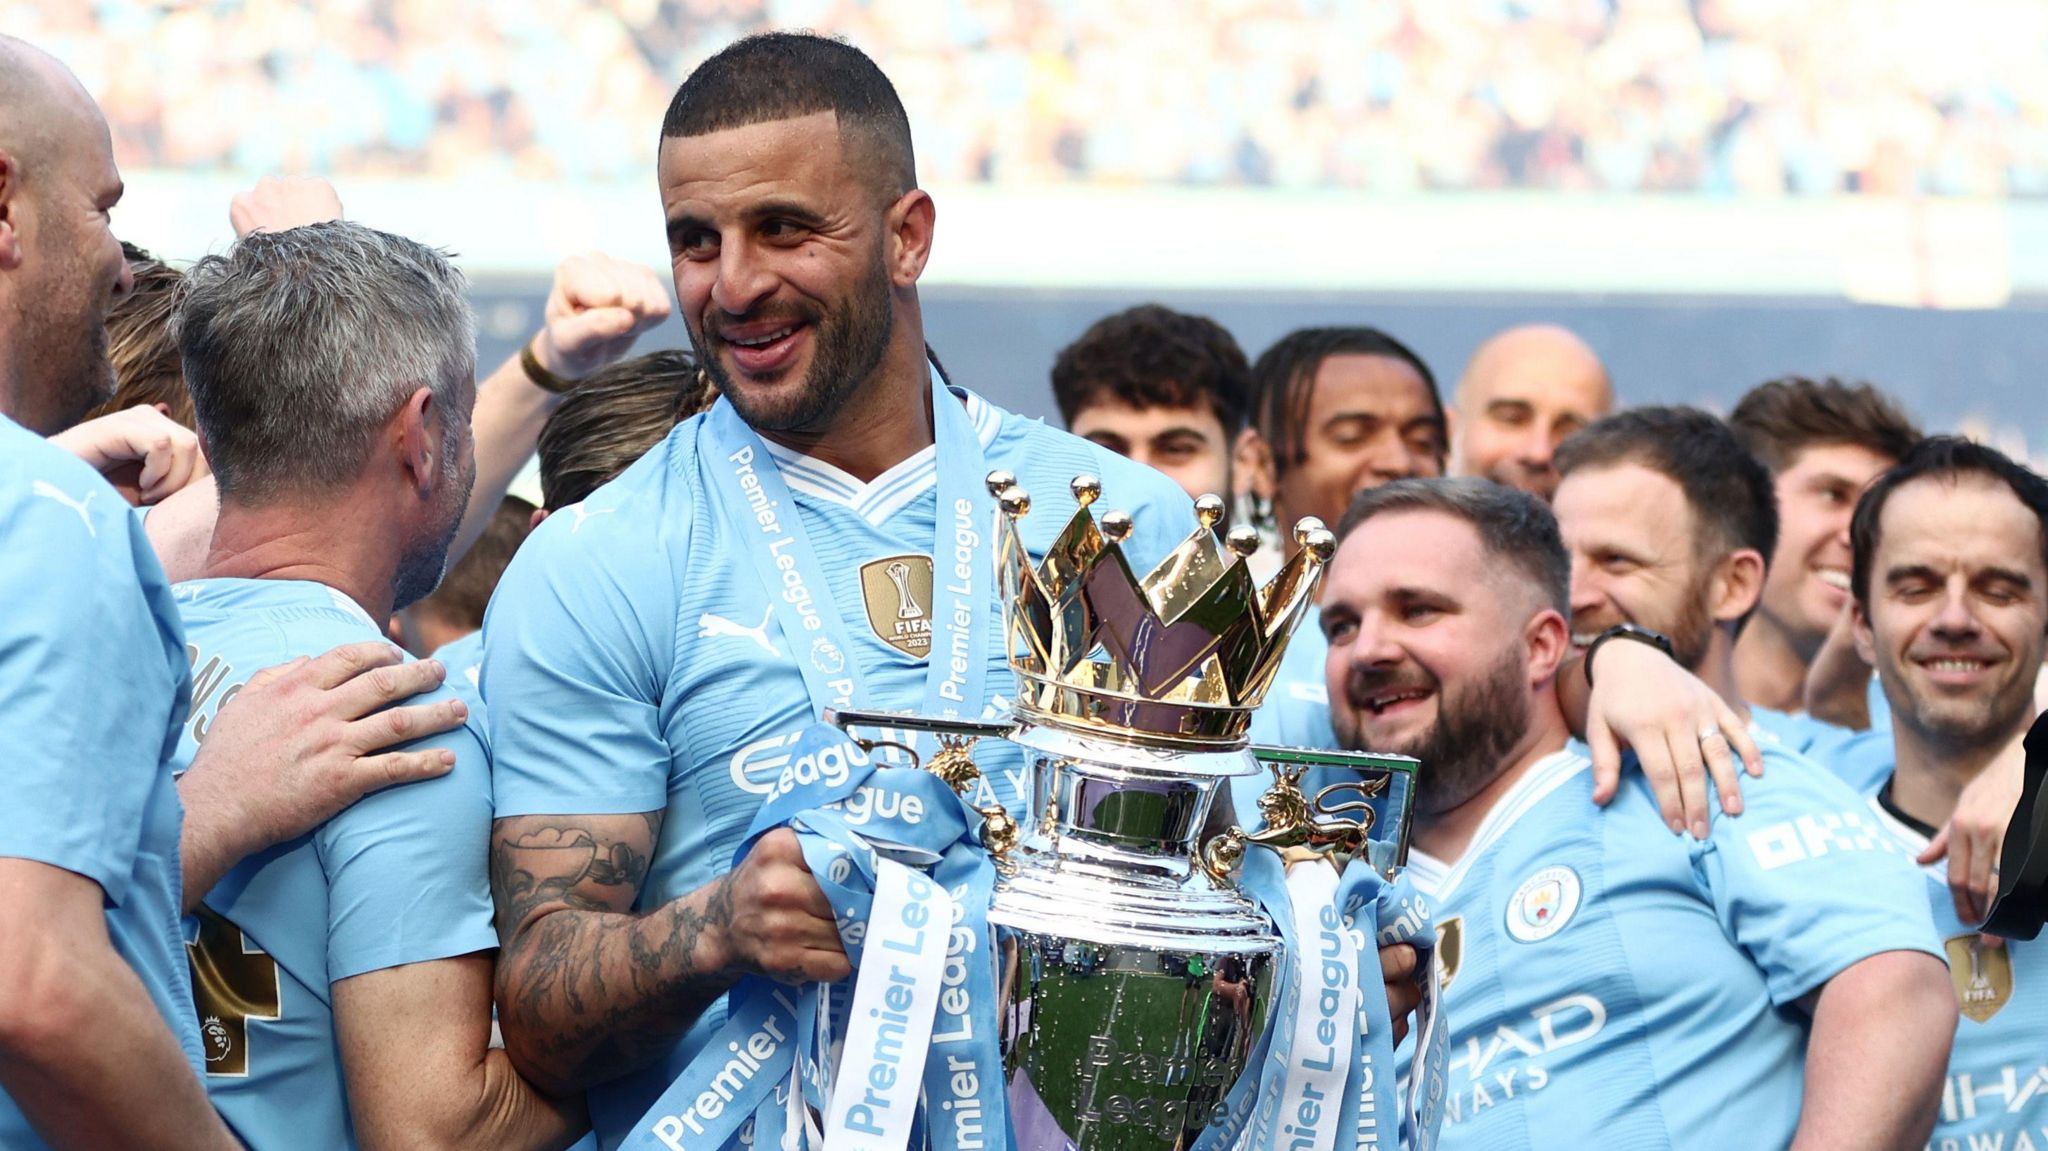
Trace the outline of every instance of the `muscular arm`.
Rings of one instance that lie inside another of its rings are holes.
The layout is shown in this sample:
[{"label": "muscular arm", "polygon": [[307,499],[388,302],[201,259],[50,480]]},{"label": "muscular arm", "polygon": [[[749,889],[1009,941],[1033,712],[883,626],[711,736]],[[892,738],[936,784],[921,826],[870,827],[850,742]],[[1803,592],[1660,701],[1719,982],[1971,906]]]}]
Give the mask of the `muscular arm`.
[{"label": "muscular arm", "polygon": [[785,828],[766,834],[731,873],[644,913],[631,912],[659,835],[662,812],[621,816],[522,816],[498,820],[493,829],[492,886],[503,948],[498,969],[498,1004],[507,1050],[523,1075],[553,1094],[577,1091],[654,1061],[742,975],[761,974],[792,983],[839,980],[850,974],[830,905],[803,864],[795,836]]},{"label": "muscular arm", "polygon": [[0,932],[0,1084],[51,1146],[66,1150],[129,1147],[226,1150],[238,1146],[208,1102],[179,1045],[140,980],[114,949],[106,931],[101,888],[89,879],[55,867],[20,859],[0,859],[0,919],[14,927]]},{"label": "muscular arm", "polygon": [[1940,959],[1916,951],[1882,952],[1851,965],[1806,999],[1814,1018],[1806,1062],[1804,1100],[1793,1151],[1845,1148],[1910,1151],[1923,1147],[1935,1121],[1958,1012],[1949,976]]},{"label": "muscular arm", "polygon": [[582,1102],[545,1097],[518,1075],[505,1051],[489,1048],[492,960],[486,953],[386,968],[339,981],[332,988],[337,1033],[357,1139],[364,1151],[496,1151],[559,1151],[588,1126]]},{"label": "muscular arm", "polygon": [[644,914],[631,912],[660,830],[663,812],[619,816],[514,817],[494,823],[490,873],[502,950],[497,977],[500,1022],[508,1052],[521,1071],[550,1092],[576,1091],[644,1065],[662,1052],[737,979],[718,952],[710,923],[730,918],[728,877]]}]

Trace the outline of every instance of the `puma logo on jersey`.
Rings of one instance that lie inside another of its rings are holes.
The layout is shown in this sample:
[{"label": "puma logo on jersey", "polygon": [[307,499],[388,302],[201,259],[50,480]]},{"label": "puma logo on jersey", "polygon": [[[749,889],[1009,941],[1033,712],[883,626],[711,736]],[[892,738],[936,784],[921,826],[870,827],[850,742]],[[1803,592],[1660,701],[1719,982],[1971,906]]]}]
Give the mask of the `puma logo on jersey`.
[{"label": "puma logo on jersey", "polygon": [[604,508],[593,510],[587,509],[585,505],[580,502],[570,506],[567,510],[574,514],[574,522],[571,529],[572,535],[577,534],[587,519],[600,515],[611,514],[616,508]]},{"label": "puma logo on jersey", "polygon": [[774,645],[766,631],[773,609],[772,604],[766,609],[759,625],[748,627],[722,616],[708,612],[700,615],[698,638],[738,638],[749,639],[772,656],[780,656],[780,652]]},{"label": "puma logo on jersey", "polygon": [[98,491],[88,491],[83,500],[77,500],[47,481],[39,479],[32,482],[32,493],[51,500],[75,511],[91,537],[96,538],[97,533],[88,513],[88,507]]}]

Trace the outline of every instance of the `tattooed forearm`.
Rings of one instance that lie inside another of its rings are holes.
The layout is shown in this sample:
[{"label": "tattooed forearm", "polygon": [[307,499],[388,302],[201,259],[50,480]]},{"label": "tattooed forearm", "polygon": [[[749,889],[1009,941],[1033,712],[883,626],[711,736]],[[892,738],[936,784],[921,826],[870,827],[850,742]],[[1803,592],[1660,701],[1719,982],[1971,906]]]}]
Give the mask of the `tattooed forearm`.
[{"label": "tattooed forearm", "polygon": [[716,945],[717,931],[730,922],[731,902],[726,879],[644,913],[632,912],[659,831],[660,813],[643,816],[523,817],[499,821],[494,838],[491,874],[503,945],[498,968],[498,1005],[508,1051],[525,1074],[550,1091],[570,1092],[616,1076],[654,1059],[735,981]]}]

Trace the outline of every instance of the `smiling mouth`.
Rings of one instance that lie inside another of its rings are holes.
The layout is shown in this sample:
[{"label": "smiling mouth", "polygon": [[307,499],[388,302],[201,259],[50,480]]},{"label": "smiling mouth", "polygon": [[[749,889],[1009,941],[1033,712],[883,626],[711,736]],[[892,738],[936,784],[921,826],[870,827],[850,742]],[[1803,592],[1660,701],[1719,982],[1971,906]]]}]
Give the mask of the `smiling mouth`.
[{"label": "smiling mouth", "polygon": [[1815,573],[1820,582],[1840,591],[1847,592],[1851,590],[1851,580],[1849,572],[1835,568],[1819,568]]},{"label": "smiling mouth", "polygon": [[1430,689],[1410,687],[1409,688],[1389,689],[1366,696],[1361,702],[1363,707],[1375,715],[1383,714],[1388,708],[1407,702],[1427,698],[1431,693]]},{"label": "smiling mouth", "polygon": [[1983,671],[1990,665],[1986,660],[1945,657],[1920,661],[1923,667],[1938,673],[1965,674]]},{"label": "smiling mouth", "polygon": [[800,325],[792,324],[758,336],[739,338],[721,335],[723,342],[734,346],[755,349],[766,347],[795,333]]}]

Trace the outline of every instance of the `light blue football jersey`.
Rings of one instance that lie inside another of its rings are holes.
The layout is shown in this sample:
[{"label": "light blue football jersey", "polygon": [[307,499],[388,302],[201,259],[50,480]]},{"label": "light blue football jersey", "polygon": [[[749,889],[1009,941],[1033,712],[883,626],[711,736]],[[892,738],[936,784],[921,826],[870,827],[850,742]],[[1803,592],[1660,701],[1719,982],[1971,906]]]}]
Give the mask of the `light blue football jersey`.
[{"label": "light blue football jersey", "polygon": [[[714,455],[700,417],[686,421],[611,484],[545,520],[521,546],[495,592],[487,617],[483,685],[491,727],[498,815],[667,812],[638,906],[651,909],[723,874],[755,811],[787,762],[786,750],[815,718],[811,698],[774,613],[786,608],[762,586],[708,485]],[[895,627],[905,606],[886,570],[900,561],[914,595],[930,565],[936,509],[934,451],[929,448],[864,485],[830,466],[770,445],[854,645],[870,708],[917,710],[924,699],[927,648]],[[1125,546],[1141,575],[1196,528],[1190,499],[1172,481],[1149,468],[954,389],[965,403],[988,468],[1012,471],[1033,500],[1020,532],[1037,559],[1077,509],[1068,484],[1077,473],[1097,474],[1104,488],[1094,511],[1128,510],[1137,527]],[[614,1146],[724,1018],[723,1003],[708,1012],[663,1062],[589,1092],[593,1122],[604,1146]],[[1022,812],[1024,765],[1014,745],[986,740],[975,749],[985,780],[976,800]],[[990,595],[985,705],[1000,714],[1013,690],[996,598]]]},{"label": "light blue football jersey", "polygon": [[480,629],[443,645],[430,655],[444,665],[446,675],[444,686],[464,702],[470,710],[469,729],[481,738],[488,732],[481,692],[481,679],[483,652],[483,637]]},{"label": "light blue football jersey", "polygon": [[[185,922],[206,1065],[206,1086],[217,1109],[253,1151],[304,1147],[345,1148],[354,1144],[331,1004],[330,985],[367,972],[496,948],[486,869],[491,808],[489,763],[479,736],[468,725],[406,746],[448,748],[458,759],[449,775],[371,793],[313,832],[242,860],[204,897],[201,909]],[[206,579],[177,584],[174,590],[186,626],[193,674],[191,715],[178,748],[180,770],[189,763],[219,710],[255,671],[349,643],[384,638],[377,624],[350,598],[320,583],[290,580]]]},{"label": "light blue football jersey", "polygon": [[1706,842],[1670,832],[1640,771],[1630,770],[1616,799],[1604,812],[1594,806],[1588,752],[1576,743],[1536,764],[1501,797],[1454,866],[1412,852],[1409,867],[1419,890],[1432,899],[1446,981],[1443,1008],[1451,1029],[1442,1147],[1449,1151],[1600,1147],[1631,1149],[1785,1147],[1799,1120],[1807,1025],[1795,1002],[1856,961],[1889,950],[1940,951],[1913,866],[1859,798],[1811,762],[1770,749],[1763,778],[1744,782],[1745,814],[1716,818]]},{"label": "light blue football jersey", "polygon": [[1803,713],[1793,714],[1751,705],[1752,730],[1764,732],[1784,750],[1798,754],[1828,769],[1858,794],[1867,794],[1891,774],[1891,738],[1889,729],[1858,731],[1823,722]]},{"label": "light blue football jersey", "polygon": [[[165,577],[135,515],[108,484],[83,462],[0,415],[0,682],[0,775],[8,794],[0,808],[0,856],[39,862],[92,879],[104,892],[106,927],[115,951],[133,968],[196,1070],[201,1063],[188,974],[178,942],[182,810],[170,765],[190,693],[184,637]],[[46,1147],[4,1090],[0,1090],[0,1147],[30,1151]],[[32,923],[12,922],[0,930],[35,930]]]},{"label": "light blue football jersey", "polygon": [[[2043,1151],[2048,1148],[2048,937],[1985,946],[1979,933],[1957,917],[1947,881],[1946,860],[1922,867],[1932,913],[1950,968],[1961,1012],[1929,1151]],[[1933,830],[1894,809],[1880,793],[1868,799],[1873,815],[1911,858],[1926,850]]]}]

